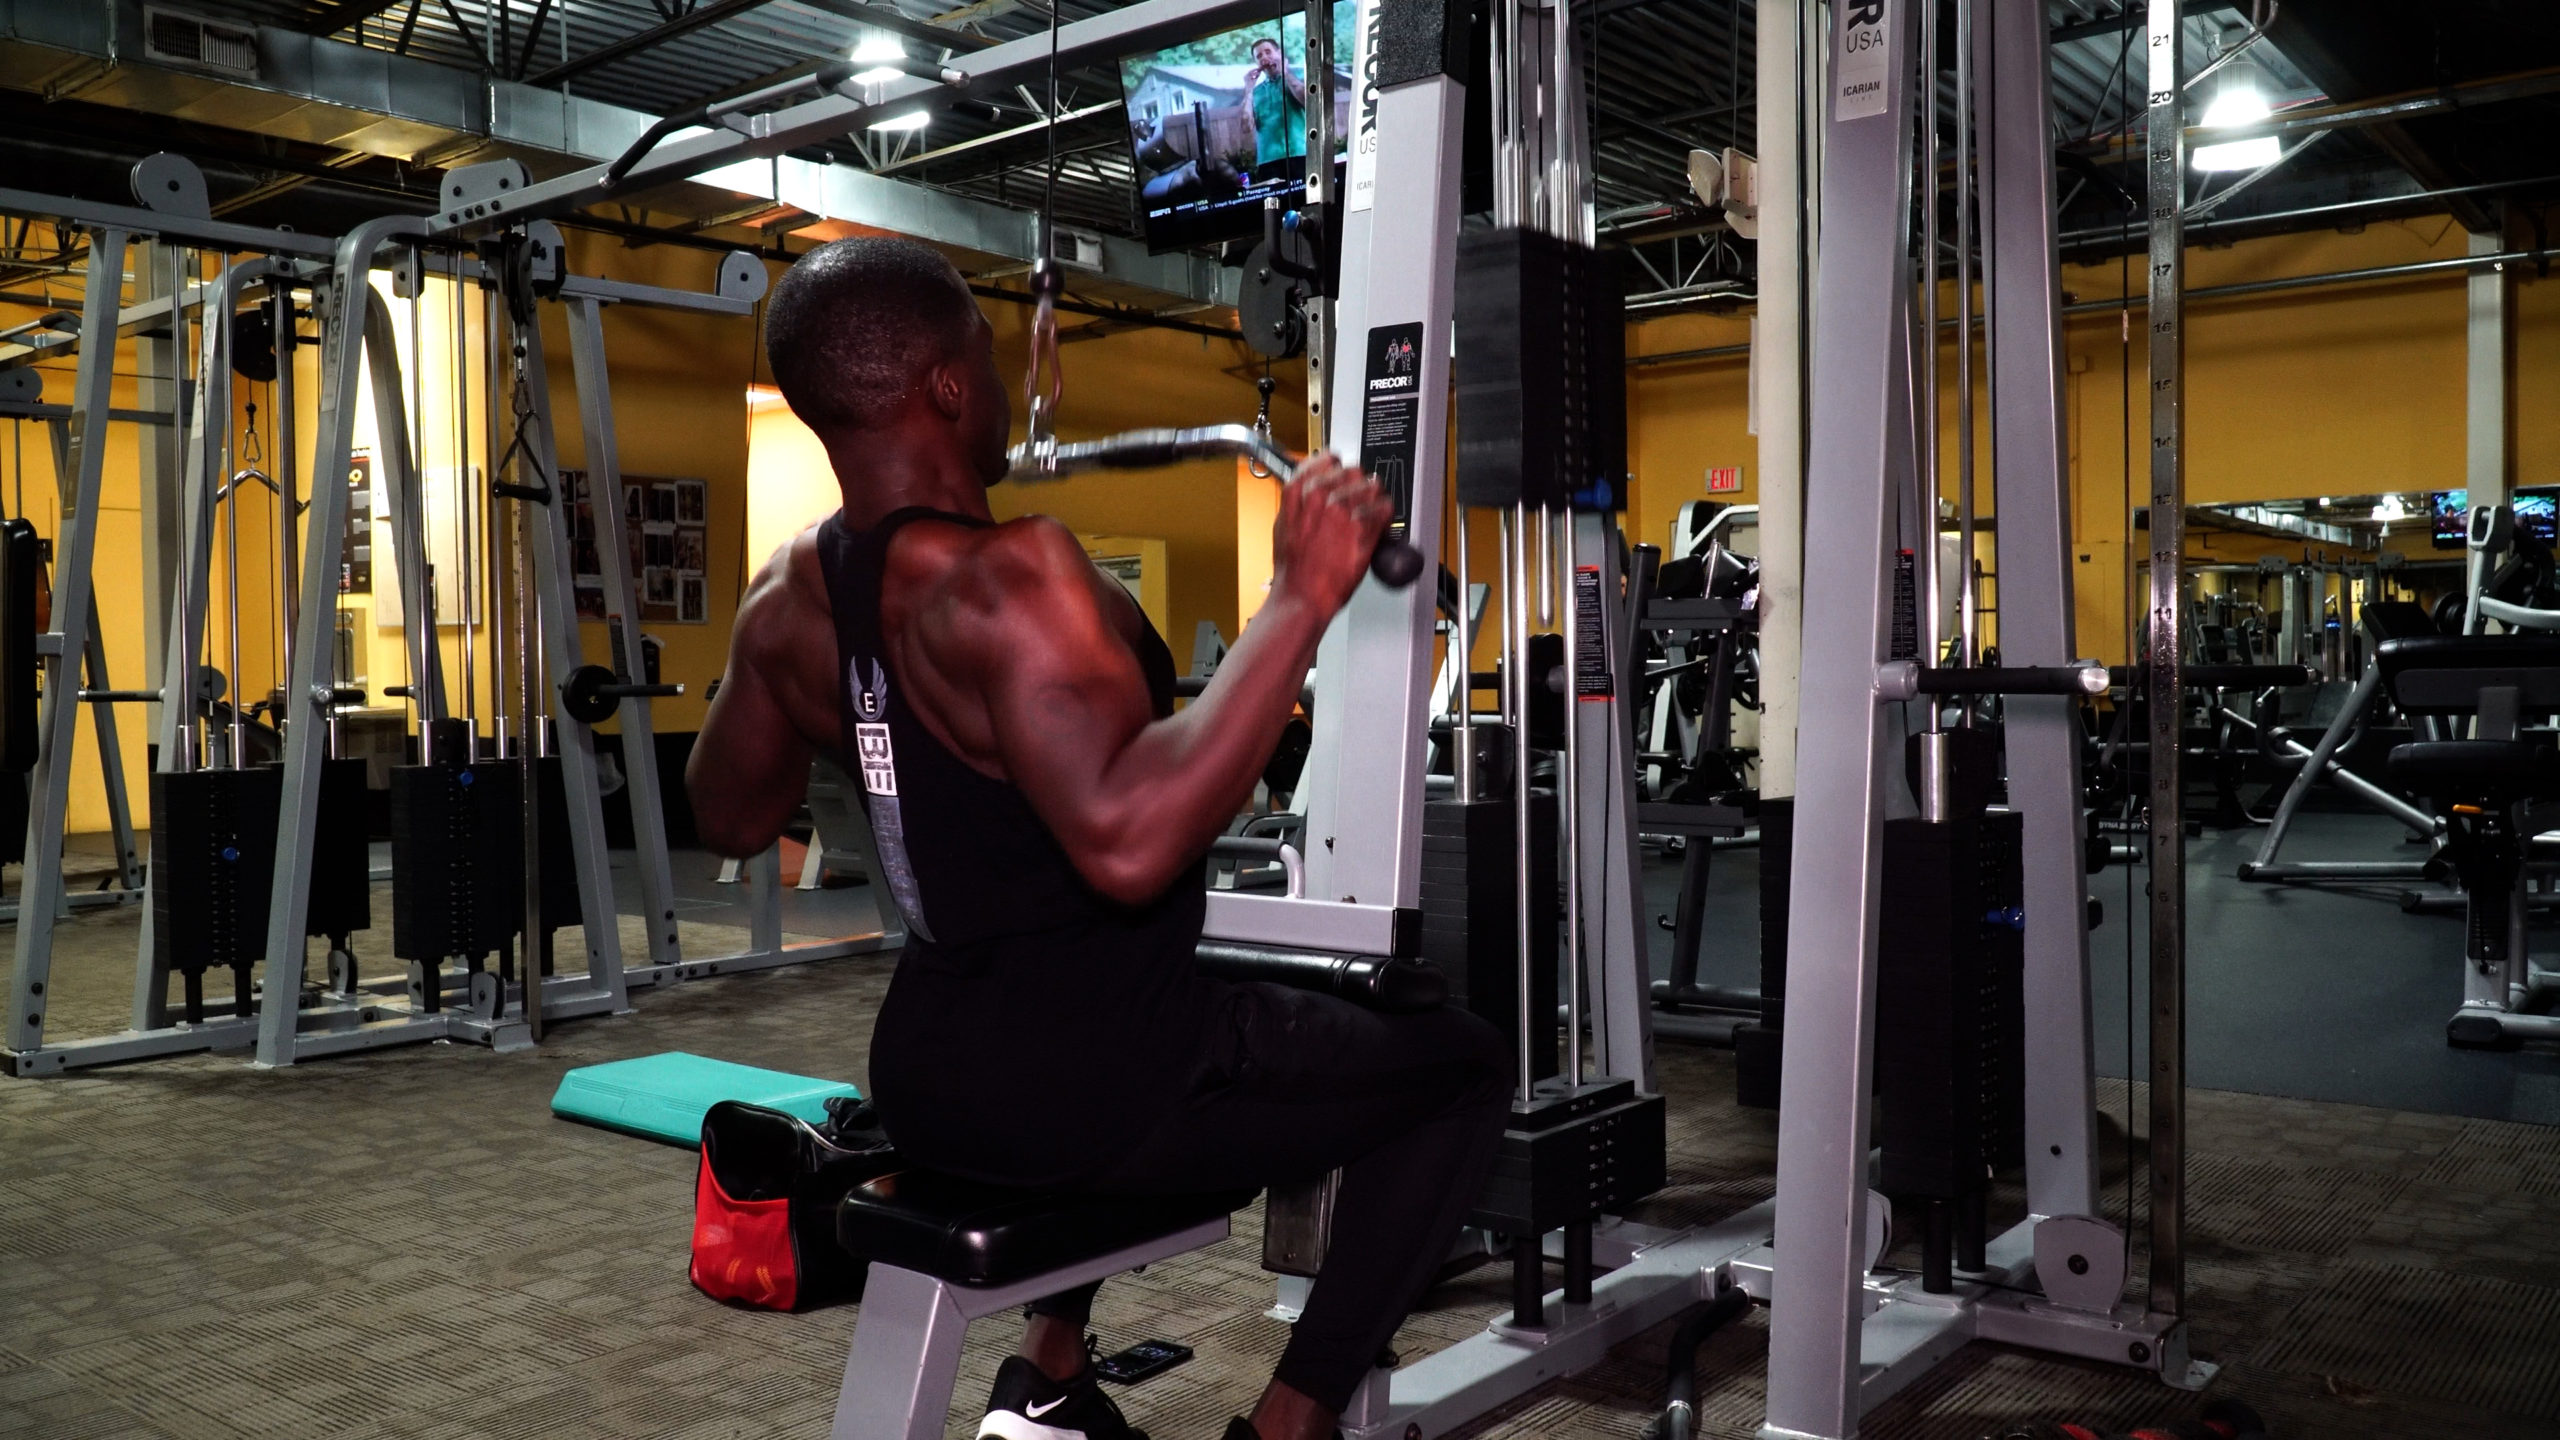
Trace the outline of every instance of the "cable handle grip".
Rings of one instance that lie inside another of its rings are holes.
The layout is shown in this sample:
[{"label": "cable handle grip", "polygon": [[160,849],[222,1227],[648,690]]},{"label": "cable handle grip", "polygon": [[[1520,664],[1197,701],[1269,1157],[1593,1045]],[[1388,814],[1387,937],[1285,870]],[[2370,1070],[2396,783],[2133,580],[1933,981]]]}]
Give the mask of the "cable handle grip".
[{"label": "cable handle grip", "polygon": [[685,692],[683,684],[633,683],[604,666],[589,664],[577,667],[558,683],[562,709],[572,718],[591,726],[604,722],[615,714],[622,699],[680,698]]},{"label": "cable handle grip", "polygon": [[1928,667],[1907,659],[1886,662],[1878,667],[1876,688],[1879,698],[1889,702],[1908,701],[1921,696],[2055,695],[2093,697],[2107,691],[2107,669],[2092,662],[2055,666]]},{"label": "cable handle grip", "polygon": [[[1015,446],[1009,454],[1009,481],[1046,481],[1094,469],[1151,469],[1200,458],[1241,458],[1275,474],[1294,477],[1299,465],[1267,437],[1242,424],[1182,429],[1141,429],[1090,441]],[[1382,537],[1370,560],[1370,574],[1390,589],[1405,589],[1420,577],[1425,567],[1422,552],[1392,532]]]}]

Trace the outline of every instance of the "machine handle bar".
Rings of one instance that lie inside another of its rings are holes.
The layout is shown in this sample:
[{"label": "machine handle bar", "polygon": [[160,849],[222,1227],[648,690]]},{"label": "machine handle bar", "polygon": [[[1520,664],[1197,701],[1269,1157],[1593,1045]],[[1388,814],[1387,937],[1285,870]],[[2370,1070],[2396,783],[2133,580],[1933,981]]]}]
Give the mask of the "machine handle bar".
[{"label": "machine handle bar", "polygon": [[[1041,446],[1017,445],[1010,454],[1009,480],[1042,482],[1093,469],[1151,469],[1202,458],[1241,458],[1277,475],[1294,475],[1299,465],[1264,435],[1241,424],[1182,429],[1140,429],[1096,440]],[[1392,589],[1409,587],[1421,574],[1425,564],[1420,550],[1391,532],[1380,540],[1369,567],[1373,576]]]}]

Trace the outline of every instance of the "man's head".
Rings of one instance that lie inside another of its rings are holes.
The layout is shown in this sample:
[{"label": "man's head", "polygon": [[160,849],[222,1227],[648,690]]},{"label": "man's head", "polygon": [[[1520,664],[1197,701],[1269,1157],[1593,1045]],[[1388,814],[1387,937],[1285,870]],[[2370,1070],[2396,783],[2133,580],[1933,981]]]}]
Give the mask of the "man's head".
[{"label": "man's head", "polygon": [[773,377],[795,414],[835,450],[841,441],[896,432],[909,445],[947,443],[990,484],[1002,475],[1011,415],[1006,389],[994,367],[991,329],[959,274],[938,253],[913,241],[891,237],[859,237],[827,243],[799,259],[775,286],[766,314],[766,348]]},{"label": "man's head", "polygon": [[1254,41],[1251,52],[1255,66],[1268,71],[1277,72],[1281,66],[1285,52],[1277,39],[1265,36]]}]

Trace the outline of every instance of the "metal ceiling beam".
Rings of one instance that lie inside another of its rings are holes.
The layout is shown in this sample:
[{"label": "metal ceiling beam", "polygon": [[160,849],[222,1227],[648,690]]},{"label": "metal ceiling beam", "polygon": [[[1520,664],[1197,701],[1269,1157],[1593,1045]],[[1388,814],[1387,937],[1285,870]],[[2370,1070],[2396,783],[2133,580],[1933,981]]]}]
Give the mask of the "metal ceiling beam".
[{"label": "metal ceiling beam", "polygon": [[[2347,223],[2349,217],[2378,217],[2389,214],[2422,214],[2434,209],[2449,209],[2454,198],[2539,189],[2560,190],[2560,172],[2531,178],[2409,192],[2235,217],[2188,227],[2189,240],[2235,235],[2245,230],[2267,230],[2271,233]],[[2065,232],[2058,238],[2066,263],[2090,263],[2091,257],[2112,256],[2114,244],[2130,243],[2139,248],[2139,231],[2129,227],[2107,226]]]},{"label": "metal ceiling beam", "polygon": [[[2117,34],[2142,28],[2146,22],[2146,12],[2138,0],[2130,0],[2118,14],[2070,23],[2056,27],[2050,33],[2050,43],[2061,44],[2076,40]],[[2224,9],[2237,10],[2241,7],[2230,0],[2185,0],[2180,12],[2183,19]]]},{"label": "metal ceiling beam", "polygon": [[[2325,95],[2376,97],[2386,101],[2411,97],[2386,91],[2383,86],[2362,78],[2344,57],[2331,50],[2299,13],[2280,12],[2270,28],[2270,41]],[[2387,117],[2364,126],[2369,137],[2423,189],[2447,189],[2467,179],[2490,178],[2463,172],[2420,142],[2397,117]],[[2466,197],[2454,200],[2451,213],[2468,231],[2479,232],[2494,228],[2496,220],[2488,206]],[[2372,104],[2373,98],[2348,103]]]},{"label": "metal ceiling beam", "polygon": [[2394,95],[2281,113],[2249,125],[2214,127],[2189,126],[2187,132],[2191,142],[2270,136],[2284,136],[2342,128],[2390,124],[2520,99],[2560,93],[2560,66],[2540,69]]},{"label": "metal ceiling beam", "polygon": [[987,49],[998,43],[983,37],[910,17],[889,6],[867,4],[857,0],[795,0],[806,8],[863,24],[911,39],[965,53]]},{"label": "metal ceiling beam", "polygon": [[552,215],[745,161],[761,160],[845,134],[863,124],[868,113],[932,104],[968,91],[997,92],[1048,74],[1050,66],[1141,50],[1272,17],[1280,7],[1275,0],[1143,0],[1066,26],[1054,33],[1037,33],[991,47],[956,62],[958,86],[907,76],[849,94],[837,91],[747,121],[660,143],[625,167],[619,161],[597,164],[476,206],[472,214],[444,213],[433,222],[440,229],[487,225]]},{"label": "metal ceiling beam", "polygon": [[[1052,122],[1037,120],[919,153],[877,168],[875,173],[886,175],[1023,136],[1041,134]],[[1059,113],[1054,122],[1061,126],[1119,110],[1122,102],[1116,99]]]},{"label": "metal ceiling beam", "polygon": [[716,0],[661,24],[625,37],[528,77],[524,83],[545,88],[555,87],[572,78],[662,45],[706,26],[712,25],[768,4],[772,0]]},{"label": "metal ceiling beam", "polygon": [[307,34],[331,36],[406,2],[406,0],[340,0],[322,12],[293,27]]}]

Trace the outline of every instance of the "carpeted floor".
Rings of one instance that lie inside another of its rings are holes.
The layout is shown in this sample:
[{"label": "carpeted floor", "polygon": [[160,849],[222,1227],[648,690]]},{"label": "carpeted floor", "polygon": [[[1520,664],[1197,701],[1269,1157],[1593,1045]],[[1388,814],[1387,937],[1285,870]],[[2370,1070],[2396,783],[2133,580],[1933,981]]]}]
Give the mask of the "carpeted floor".
[{"label": "carpeted floor", "polygon": [[[567,1067],[675,1048],[858,1081],[890,961],[864,958],[693,983],[639,997],[637,1014],[565,1025],[539,1050],[507,1055],[445,1044],[336,1059],[271,1074],[218,1054],[0,1086],[0,1252],[10,1304],[0,1310],[0,1437],[107,1437],[813,1437],[823,1435],[856,1311],[786,1317],[722,1308],[684,1281],[692,1154],[549,1118],[547,1096]],[[2288,1437],[2560,1436],[2560,1131],[2526,1124],[2199,1089],[2192,1097],[2192,1309],[2199,1350],[2226,1364],[2212,1392],[2249,1399]],[[1151,1335],[1195,1345],[1199,1358],[1121,1395],[1132,1418],[1162,1440],[1208,1437],[1252,1399],[1281,1343],[1250,1209],[1228,1243],[1106,1286],[1096,1322],[1108,1347]],[[2191,1412],[2200,1402],[2130,1372],[1977,1345],[1869,1418],[1868,1435],[1968,1440],[2021,1417],[2070,1418],[2105,1427]],[[1728,1054],[1666,1044],[1660,1070],[1671,1104],[1672,1183],[1639,1217],[1668,1225],[1716,1218],[1769,1195],[1774,1118],[1734,1106]],[[1658,1330],[1478,1427],[1483,1436],[1634,1437],[1655,1405],[1666,1334]],[[1756,1315],[1703,1350],[1704,1434],[1747,1437],[1760,1419],[1766,1331]],[[1487,1268],[1440,1288],[1397,1343],[1410,1358],[1472,1332],[1503,1308],[1503,1274]],[[86,914],[63,927],[63,973],[129,974],[134,914]],[[951,1433],[964,1435],[1013,1326],[994,1321],[973,1330]],[[2127,1147],[2110,1129],[2109,1204],[2122,1205]],[[2117,1116],[2133,1097],[2106,1081],[2101,1100]]]}]

